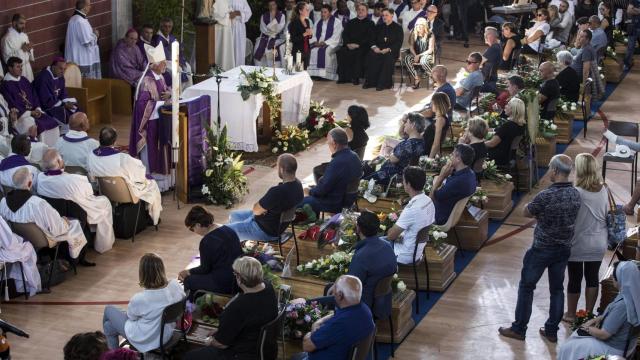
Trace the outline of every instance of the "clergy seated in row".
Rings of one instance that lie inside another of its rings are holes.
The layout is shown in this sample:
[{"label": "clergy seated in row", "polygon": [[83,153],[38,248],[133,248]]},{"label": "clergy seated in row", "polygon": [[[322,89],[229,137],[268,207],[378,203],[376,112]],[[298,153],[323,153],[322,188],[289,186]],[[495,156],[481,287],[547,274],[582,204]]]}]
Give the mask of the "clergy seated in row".
[{"label": "clergy seated in row", "polygon": [[366,57],[370,48],[372,43],[375,26],[367,17],[367,9],[366,5],[359,3],[356,7],[357,17],[349,21],[344,28],[342,35],[342,47],[337,51],[338,73],[338,83],[346,83],[351,82],[355,85],[359,85],[360,79],[364,77],[364,72]]},{"label": "clergy seated in row", "polygon": [[[34,61],[34,53],[28,36],[25,32],[26,23],[26,19],[24,15],[17,13],[12,16],[11,26],[7,28],[7,31],[0,42],[2,54],[2,59],[6,64],[11,57],[20,58],[23,62],[23,75],[30,81],[34,81],[34,74],[30,63]],[[0,75],[2,75],[2,70],[0,70]]]},{"label": "clergy seated in row", "polygon": [[328,212],[337,213],[341,211],[343,206],[348,185],[355,180],[359,179],[362,174],[362,166],[358,155],[348,148],[348,137],[345,131],[340,128],[334,128],[327,134],[327,144],[331,153],[331,159],[317,185],[308,190],[307,195],[303,200],[302,205],[309,204],[316,213],[323,212]]},{"label": "clergy seated in row", "polygon": [[[382,12],[388,6],[384,3],[386,2],[379,1],[374,4],[371,10],[368,11],[368,15],[367,17],[374,23],[372,24],[376,25],[383,23]],[[398,22],[398,20],[396,15],[394,12],[393,16],[393,20],[394,22]]]},{"label": "clergy seated in row", "polygon": [[354,16],[349,8],[347,1],[343,0],[332,0],[330,4],[333,10],[332,15],[339,20],[343,26],[347,24]]},{"label": "clergy seated in row", "polygon": [[146,169],[141,161],[132,157],[128,154],[119,152],[114,146],[117,139],[117,132],[112,128],[106,127],[101,129],[99,136],[100,147],[91,152],[87,159],[87,168],[90,178],[101,177],[122,177],[126,183],[131,193],[146,203],[148,212],[152,220],[154,225],[158,224],[162,210],[161,199],[161,195],[156,181],[148,178],[146,174]]},{"label": "clergy seated in row", "polygon": [[92,186],[87,177],[83,175],[71,174],[64,171],[64,162],[59,152],[55,149],[50,149],[45,152],[43,159],[43,171],[38,176],[38,186],[37,191],[38,195],[48,198],[63,199],[71,201],[77,204],[86,212],[88,224],[96,229],[96,233],[94,247],[97,252],[103,253],[111,249],[115,240],[113,226],[112,207],[109,199],[104,196],[95,196],[93,190]]},{"label": "clergy seated in row", "polygon": [[[160,21],[160,28],[156,34],[152,37],[151,46],[156,47],[161,44],[164,51],[166,60],[170,62],[171,56],[171,44],[177,40],[175,36],[172,34],[173,26],[174,26],[173,22],[170,18],[166,18]],[[181,71],[181,85],[185,88],[192,84],[191,76],[186,74],[191,72],[191,68],[189,64],[185,59],[183,55],[183,50],[180,45],[179,67],[178,71]],[[172,83],[172,78],[171,69],[169,68],[163,75],[167,86],[171,87]]]},{"label": "clergy seated in row", "polygon": [[383,23],[375,27],[374,38],[367,59],[367,65],[365,78],[364,89],[374,87],[379,91],[392,88],[393,84],[393,75],[395,63],[398,59],[403,40],[403,32],[402,27],[393,21],[393,12],[387,8],[383,12]]},{"label": "clergy seated in row", "polygon": [[56,119],[45,113],[40,106],[38,95],[29,80],[22,76],[22,68],[23,60],[12,56],[7,63],[8,67],[8,72],[5,76],[0,84],[0,92],[7,102],[10,109],[16,109],[19,118],[31,116],[35,119],[37,127],[37,133],[41,141],[50,146],[54,145],[60,135],[60,131]]},{"label": "clergy seated in row", "polygon": [[9,192],[0,202],[0,216],[5,219],[15,223],[34,223],[46,236],[51,244],[57,242],[67,242],[68,246],[68,253],[71,259],[76,259],[80,258],[81,265],[88,265],[81,256],[81,254],[87,242],[80,223],[78,220],[61,217],[58,212],[48,203],[43,199],[31,193],[33,181],[32,174],[26,167],[20,167],[13,175],[12,179],[15,189]]},{"label": "clergy seated in row", "polygon": [[139,36],[139,38],[136,44],[141,54],[146,65],[147,62],[145,46],[146,45],[152,46],[151,42],[154,34],[154,29],[152,25],[146,24],[142,26]]},{"label": "clergy seated in row", "polygon": [[421,18],[425,19],[427,14],[422,4],[421,0],[410,0],[411,8],[401,13],[400,20],[402,25],[404,38],[403,39],[403,48],[408,48],[408,43],[409,37],[415,27],[417,20]]},{"label": "clergy seated in row", "polygon": [[36,178],[40,171],[28,161],[28,157],[31,151],[31,143],[27,135],[15,135],[11,141],[11,153],[4,159],[0,163],[0,185],[11,188],[14,187],[13,178],[14,174],[21,168],[26,168],[32,175],[34,182],[33,186],[36,187]]},{"label": "clergy seated in row", "polygon": [[110,62],[111,76],[117,79],[121,79],[125,81],[133,87],[136,86],[145,69],[146,63],[146,54],[140,51],[140,49],[137,45],[138,41],[138,32],[134,29],[129,29],[124,38],[119,40],[112,52]]},{"label": "clergy seated in row", "polygon": [[[36,295],[41,289],[41,280],[37,265],[37,255],[33,246],[29,241],[13,233],[6,221],[0,216],[0,261],[4,263],[8,268],[8,277],[14,280],[17,291],[22,291],[25,287],[30,297]],[[23,272],[26,284],[23,284],[23,276]],[[22,272],[20,266],[18,262],[22,264]]]},{"label": "clergy seated in row", "polygon": [[65,57],[68,61],[76,64],[79,68],[83,78],[101,79],[102,78],[100,60],[100,51],[98,41],[100,32],[92,27],[87,17],[91,9],[91,0],[77,0],[76,3],[74,13],[67,26],[65,42]]},{"label": "clergy seated in row", "polygon": [[77,166],[87,169],[87,158],[91,152],[99,147],[98,141],[88,136],[86,132],[90,129],[89,121],[86,114],[82,112],[77,112],[70,117],[69,123],[70,129],[66,134],[59,138],[55,145],[55,147],[65,161],[66,166]]},{"label": "clergy seated in row", "polygon": [[310,61],[307,71],[311,76],[315,76],[331,80],[337,80],[337,65],[336,52],[340,45],[341,35],[343,28],[341,22],[335,17],[331,15],[331,6],[326,4],[322,6],[321,19],[316,23],[313,35],[310,41]]},{"label": "clergy seated in row", "polygon": [[66,59],[59,57],[55,57],[52,62],[51,65],[42,70],[36,77],[33,86],[38,96],[39,102],[45,113],[50,116],[56,119],[58,123],[63,129],[62,133],[66,133],[68,129],[69,118],[78,110],[77,101],[75,98],[69,98],[67,94],[64,74],[66,67]]},{"label": "clergy seated in row", "polygon": [[16,129],[19,135],[26,135],[30,142],[30,152],[26,159],[32,164],[40,165],[41,164],[44,153],[49,147],[45,144],[37,140],[37,127],[35,121],[32,117],[23,117],[16,122]]},{"label": "clergy seated in row", "polygon": [[162,75],[166,69],[165,55],[160,44],[156,48],[147,47],[148,69],[139,81],[135,97],[129,144],[129,154],[140,159],[147,169],[147,173],[152,175],[159,180],[160,189],[164,191],[170,187],[168,177],[170,169],[169,159],[167,155],[170,151],[169,144],[161,144],[160,135],[163,131],[162,127],[163,123],[159,120],[158,108],[171,98],[171,91],[169,86],[165,83],[165,79]]},{"label": "clergy seated in row", "polygon": [[[277,44],[285,28],[285,14],[279,11],[276,0],[269,0],[268,5],[268,11],[263,14],[260,18],[260,29],[261,35],[255,42],[256,46],[253,56],[255,65],[259,66],[274,67],[274,59],[273,50],[280,44]],[[276,66],[280,66],[282,62],[281,53],[277,50],[275,58]]]},{"label": "clergy seated in row", "polygon": [[[313,25],[317,24],[322,18],[322,6],[326,3],[322,0],[314,0],[310,3],[313,7],[314,8],[310,10],[309,17],[309,18]],[[329,6],[331,6],[330,3]]]}]

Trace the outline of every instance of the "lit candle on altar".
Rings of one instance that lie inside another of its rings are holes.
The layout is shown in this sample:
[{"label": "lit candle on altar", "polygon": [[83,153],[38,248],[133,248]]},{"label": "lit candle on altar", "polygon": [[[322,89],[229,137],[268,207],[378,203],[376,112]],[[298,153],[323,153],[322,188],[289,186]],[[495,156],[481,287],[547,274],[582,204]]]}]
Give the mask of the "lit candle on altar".
[{"label": "lit candle on altar", "polygon": [[[176,150],[179,146],[179,137],[178,133],[179,121],[178,117],[179,107],[179,102],[181,77],[179,71],[179,43],[175,40],[171,45],[171,63],[172,85],[171,93],[172,115],[172,148]],[[173,162],[177,161],[177,149],[173,155]]]},{"label": "lit candle on altar", "polygon": [[297,64],[296,68],[298,66],[300,66],[298,65],[302,63],[302,55],[300,51],[299,50],[296,54],[296,66]]}]

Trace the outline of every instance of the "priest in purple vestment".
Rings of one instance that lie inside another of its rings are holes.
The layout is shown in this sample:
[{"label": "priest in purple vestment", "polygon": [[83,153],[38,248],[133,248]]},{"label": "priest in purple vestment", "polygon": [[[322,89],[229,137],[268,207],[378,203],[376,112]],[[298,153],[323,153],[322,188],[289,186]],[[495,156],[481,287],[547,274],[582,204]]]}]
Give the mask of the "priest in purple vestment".
[{"label": "priest in purple vestment", "polygon": [[138,32],[134,29],[129,29],[123,39],[119,40],[113,51],[112,51],[110,63],[111,71],[111,75],[115,78],[124,80],[132,86],[135,86],[145,70],[146,63],[144,59],[143,55],[137,45],[138,37]]},{"label": "priest in purple vestment", "polygon": [[170,99],[171,95],[170,87],[166,85],[163,75],[166,69],[165,55],[161,45],[154,48],[148,46],[146,50],[149,63],[148,69],[138,83],[135,99],[132,126],[130,134],[129,155],[140,158],[147,168],[147,173],[169,175],[169,159],[170,143],[161,143],[163,127],[161,126],[158,111],[160,106]]},{"label": "priest in purple vestment", "polygon": [[[171,59],[171,44],[178,39],[172,34],[173,22],[170,18],[166,18],[160,21],[160,30],[152,37],[151,45],[155,47],[162,43],[166,59]],[[181,70],[188,73],[192,70],[182,55],[182,46],[180,46],[180,53],[179,62]],[[168,86],[172,86],[172,78],[170,69],[163,75]],[[184,83],[189,83],[190,81],[186,73],[181,73],[181,81]]]},{"label": "priest in purple vestment", "polygon": [[64,72],[66,67],[66,60],[60,56],[53,59],[51,65],[41,71],[35,78],[33,85],[41,105],[45,113],[54,118],[68,131],[68,124],[70,116],[78,110],[77,100],[73,98],[69,98],[67,94],[64,76]]},{"label": "priest in purple vestment", "polygon": [[31,116],[35,119],[38,131],[41,141],[50,146],[54,146],[60,134],[58,121],[44,112],[41,108],[38,97],[32,85],[27,79],[22,76],[22,60],[16,57],[12,57],[7,60],[8,72],[0,84],[0,92],[7,102],[10,109],[16,109],[19,118]]}]

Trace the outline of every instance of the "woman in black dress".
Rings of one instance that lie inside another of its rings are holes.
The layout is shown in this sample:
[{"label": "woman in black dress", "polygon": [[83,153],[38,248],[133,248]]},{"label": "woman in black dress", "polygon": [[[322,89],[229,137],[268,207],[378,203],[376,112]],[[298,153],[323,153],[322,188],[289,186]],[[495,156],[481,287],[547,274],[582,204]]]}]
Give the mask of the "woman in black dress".
[{"label": "woman in black dress", "polygon": [[353,105],[348,108],[348,116],[347,120],[351,126],[345,129],[349,140],[349,148],[357,154],[362,161],[364,153],[369,138],[366,132],[370,125],[367,111],[363,106]]},{"label": "woman in black dress", "polygon": [[308,18],[309,14],[309,10],[306,2],[301,2],[297,3],[293,10],[292,19],[288,26],[288,29],[292,46],[292,55],[296,58],[298,52],[301,53],[305,69],[309,66],[310,46],[309,42],[313,34],[310,21]]},{"label": "woman in black dress", "polygon": [[575,7],[574,13],[575,15],[575,19],[579,19],[583,17],[589,17],[593,15],[598,15],[598,5],[596,0],[579,0]]},{"label": "woman in black dress", "polygon": [[448,114],[451,108],[451,104],[448,96],[442,92],[436,92],[432,95],[431,102],[431,109],[434,114],[434,118],[427,126],[423,134],[425,156],[426,155],[431,158],[433,158],[441,152],[442,143],[444,142],[447,132],[449,129],[451,119],[448,118]]},{"label": "woman in black dress", "polygon": [[232,269],[232,265],[235,259],[242,256],[242,252],[239,239],[234,230],[226,226],[215,224],[213,215],[200,206],[194,206],[190,211],[185,219],[185,226],[191,231],[204,237],[199,244],[200,266],[187,270],[182,270],[177,277],[184,282],[185,290],[190,290],[192,295],[199,290],[229,294],[235,292],[235,280]]},{"label": "woman in black dress", "polygon": [[517,32],[517,29],[514,23],[507,22],[502,25],[502,38],[500,42],[502,50],[502,58],[499,67],[500,70],[511,70],[517,60],[514,57],[514,51],[521,48],[521,39]]}]

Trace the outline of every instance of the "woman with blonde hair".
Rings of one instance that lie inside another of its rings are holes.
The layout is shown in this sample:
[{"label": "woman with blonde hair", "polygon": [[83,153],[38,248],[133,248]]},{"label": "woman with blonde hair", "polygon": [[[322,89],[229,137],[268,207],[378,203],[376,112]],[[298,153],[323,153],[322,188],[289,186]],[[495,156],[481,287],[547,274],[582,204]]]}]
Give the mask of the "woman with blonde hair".
[{"label": "woman with blonde hair", "polygon": [[[155,349],[159,346],[160,338],[160,330],[162,314],[165,308],[182,300],[185,296],[182,286],[175,280],[168,281],[165,272],[165,268],[162,260],[157,254],[147,253],[139,261],[139,285],[144,289],[131,298],[126,312],[112,305],[107,305],[104,310],[103,321],[103,328],[106,336],[109,349],[119,348],[119,336],[126,338],[139,352],[144,353]],[[163,343],[168,342],[171,338],[175,324],[165,324]]]},{"label": "woman with blonde hair", "polygon": [[509,120],[495,129],[495,133],[491,139],[485,142],[488,149],[488,157],[495,160],[496,165],[505,166],[509,164],[511,152],[511,144],[515,138],[524,134],[526,119],[525,104],[521,99],[514,97],[506,104],[504,111]]},{"label": "woman with blonde hair", "polygon": [[409,37],[409,53],[403,58],[403,63],[407,70],[414,80],[414,89],[418,89],[420,84],[420,75],[416,69],[419,68],[423,73],[431,73],[431,65],[433,62],[433,57],[435,46],[435,37],[431,34],[425,18],[418,18],[412,31]]},{"label": "woman with blonde hair", "polygon": [[[261,328],[276,318],[278,314],[278,304],[274,289],[270,284],[264,282],[262,266],[255,258],[244,256],[235,260],[232,267],[237,284],[242,292],[229,301],[220,316],[218,330],[208,341],[208,346],[186,353],[185,360],[226,359],[256,359],[260,358],[255,345],[258,341]],[[275,359],[277,355],[276,337],[272,336],[266,339],[264,347],[264,359]]]},{"label": "woman with blonde hair", "polygon": [[606,217],[608,205],[608,191],[604,185],[595,157],[587,153],[581,153],[575,157],[575,169],[576,175],[575,186],[579,193],[582,201],[575,223],[575,229],[572,240],[571,254],[568,264],[567,311],[562,320],[570,323],[574,322],[581,290],[582,279],[585,278],[586,286],[585,292],[586,308],[587,312],[593,312],[598,294],[599,268],[607,247],[607,241],[608,235],[606,221]]},{"label": "woman with blonde hair", "polygon": [[436,92],[432,95],[431,104],[431,110],[434,116],[426,128],[423,135],[425,154],[432,158],[439,154],[441,149],[441,146],[445,138],[450,125],[450,120],[448,114],[451,108],[449,96],[442,92]]}]

